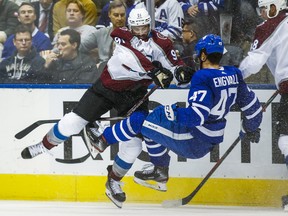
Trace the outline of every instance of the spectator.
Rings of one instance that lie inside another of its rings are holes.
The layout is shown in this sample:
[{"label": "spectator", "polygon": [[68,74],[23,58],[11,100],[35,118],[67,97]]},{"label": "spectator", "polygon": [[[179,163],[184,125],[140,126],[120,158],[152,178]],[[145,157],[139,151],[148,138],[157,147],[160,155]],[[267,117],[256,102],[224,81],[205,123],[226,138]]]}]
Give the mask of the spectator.
[{"label": "spectator", "polygon": [[80,33],[81,37],[81,43],[85,42],[86,41],[90,38],[89,35],[96,31],[96,27],[89,25],[84,25],[83,22],[85,15],[85,10],[81,1],[77,0],[70,0],[67,5],[66,8],[66,18],[67,24],[68,26],[61,28],[55,36],[55,37],[52,44],[54,45],[57,42],[59,35],[60,32],[66,29],[73,29]]},{"label": "spectator", "polygon": [[[109,11],[110,3],[114,2],[112,1],[110,1],[102,8],[100,17],[99,18],[97,23],[96,28],[107,27],[112,26],[110,25],[114,25],[113,24],[109,15]],[[126,4],[126,17],[128,17],[130,12],[135,6],[135,5],[139,3],[139,1],[131,0],[121,0],[122,2]],[[126,26],[127,24],[127,19],[125,24]]]},{"label": "spectator", "polygon": [[[67,2],[68,4],[69,0],[59,0],[55,5],[53,9],[53,28],[54,36],[58,31],[58,30],[66,26],[67,26],[66,19],[66,15],[65,10],[66,12]],[[95,3],[91,0],[81,0],[82,3],[85,11],[86,11],[84,21],[83,19],[83,24],[94,26],[96,25],[97,15],[97,9]]]},{"label": "spectator", "polygon": [[184,15],[180,5],[178,1],[176,0],[155,0],[155,30],[168,37],[173,40],[181,40],[182,29],[182,25],[184,20]]},{"label": "spectator", "polygon": [[[52,45],[49,38],[43,33],[38,30],[34,23],[36,19],[35,9],[34,9],[33,5],[29,3],[23,2],[19,8],[18,13],[18,19],[20,23],[28,27],[32,33],[32,44],[36,49],[37,53],[43,50],[47,50],[52,49]],[[11,35],[7,40],[4,45],[4,49],[2,54],[2,58],[6,58],[12,55],[13,53],[16,49],[13,43],[13,41],[14,35]]]},{"label": "spectator", "polygon": [[[215,34],[219,34],[220,30],[220,18],[219,14],[224,10],[224,0],[178,0],[182,8],[186,20],[188,19],[193,20],[197,22],[202,24],[205,28],[206,31],[203,30],[203,35],[212,33]],[[223,37],[222,39],[225,41]]]},{"label": "spectator", "polygon": [[203,15],[207,15],[205,16],[211,15],[214,13],[218,13],[219,9],[223,9],[224,7],[224,0],[178,0],[178,1],[180,4],[185,15],[186,16],[196,17],[198,14]]},{"label": "spectator", "polygon": [[3,45],[6,40],[10,35],[14,33],[14,30],[15,28],[19,23],[17,19],[17,17],[18,5],[8,0],[0,0],[0,58],[2,55]]},{"label": "spectator", "polygon": [[125,26],[126,17],[125,10],[125,4],[120,0],[115,0],[109,4],[109,10],[108,14],[110,19],[112,23],[112,26],[101,28],[89,35],[89,39],[82,42],[80,46],[80,51],[88,53],[91,49],[98,48],[98,58],[97,63],[101,64],[102,63],[107,62],[110,57],[111,57],[113,50],[113,40],[110,34],[115,28],[121,27]]},{"label": "spectator", "polygon": [[1,83],[35,83],[44,81],[43,71],[45,60],[37,53],[35,48],[32,45],[32,35],[29,28],[23,25],[19,25],[16,29],[15,35],[13,38],[13,42],[16,48],[13,55],[3,60],[0,64],[0,71]]},{"label": "spectator", "polygon": [[182,31],[182,42],[179,46],[179,44],[174,44],[174,46],[179,52],[179,54],[181,58],[185,63],[188,66],[195,68],[195,64],[193,59],[193,55],[195,46],[198,39],[198,36],[200,32],[200,29],[198,24],[192,21],[186,21],[188,22],[184,22],[184,23]]},{"label": "spectator", "polygon": [[98,71],[95,63],[90,57],[84,54],[79,53],[78,51],[80,44],[80,33],[75,30],[71,29],[67,29],[62,31],[61,30],[56,46],[59,51],[58,53],[54,52],[50,52],[47,56],[45,66],[47,73],[51,75],[51,83],[92,83],[95,81],[96,77]]},{"label": "spectator", "polygon": [[39,30],[47,35],[50,39],[50,41],[52,41],[54,37],[53,28],[53,10],[54,4],[53,0],[38,0],[40,1],[32,2],[32,3],[35,9],[36,15],[35,25],[39,28]]}]

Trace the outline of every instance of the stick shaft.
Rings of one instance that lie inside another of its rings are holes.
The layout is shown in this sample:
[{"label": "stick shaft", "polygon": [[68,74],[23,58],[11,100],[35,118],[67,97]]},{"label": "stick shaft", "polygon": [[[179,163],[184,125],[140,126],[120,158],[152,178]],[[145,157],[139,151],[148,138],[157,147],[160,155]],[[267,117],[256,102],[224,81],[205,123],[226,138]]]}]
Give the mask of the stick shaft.
[{"label": "stick shaft", "polygon": [[[144,95],[142,99],[141,99],[127,112],[126,116],[110,117],[101,117],[96,120],[103,121],[111,121],[122,120],[126,118],[131,115],[134,111],[144,103],[149,97],[158,87],[156,84],[151,90]],[[52,120],[39,120],[33,123],[19,132],[15,135],[15,138],[20,139],[21,139],[26,136],[38,127],[44,124],[52,123],[56,123],[61,119],[56,119]]]}]

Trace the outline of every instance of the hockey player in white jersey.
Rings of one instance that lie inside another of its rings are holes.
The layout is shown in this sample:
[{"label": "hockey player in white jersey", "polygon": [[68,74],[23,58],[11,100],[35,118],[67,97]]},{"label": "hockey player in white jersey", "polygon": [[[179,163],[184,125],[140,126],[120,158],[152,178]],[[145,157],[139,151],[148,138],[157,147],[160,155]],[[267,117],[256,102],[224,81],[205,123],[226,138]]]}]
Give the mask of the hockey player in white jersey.
[{"label": "hockey player in white jersey", "polygon": [[181,39],[182,29],[184,21],[184,14],[180,5],[178,1],[176,0],[155,0],[155,30],[168,37],[173,40],[180,39]]},{"label": "hockey player in white jersey", "polygon": [[[71,136],[80,132],[88,123],[92,123],[113,108],[117,110],[119,116],[125,115],[147,92],[148,87],[153,81],[158,86],[165,88],[169,87],[171,81],[175,77],[175,82],[181,84],[190,79],[189,71],[177,57],[170,39],[151,29],[151,18],[145,8],[138,8],[131,11],[128,18],[129,28],[117,28],[112,31],[111,36],[115,42],[115,48],[112,56],[109,60],[100,77],[84,94],[72,112],[66,114],[43,138],[39,143],[26,147],[21,153],[23,159],[30,159],[44,153],[62,143]],[[124,135],[127,135],[126,131],[119,130],[119,137],[125,138],[110,141],[114,143],[120,141],[129,141],[120,144],[120,149],[115,159],[113,166],[108,165],[108,178],[106,184],[106,194],[117,206],[121,208],[123,203],[126,199],[126,194],[122,191],[120,181],[130,168],[142,150],[142,140],[136,137],[127,139]],[[148,101],[146,100],[129,118],[121,123],[121,127],[127,130],[128,134],[139,129],[148,113]]]},{"label": "hockey player in white jersey", "polygon": [[[262,120],[262,115],[261,106],[254,92],[250,90],[244,81],[240,70],[232,66],[220,66],[219,63],[222,57],[224,49],[223,43],[220,37],[212,34],[209,34],[200,39],[195,46],[196,55],[200,62],[200,69],[192,77],[190,90],[188,96],[188,106],[185,108],[179,108],[176,104],[160,106],[152,111],[145,120],[142,127],[141,132],[144,137],[150,160],[154,165],[153,169],[138,171],[134,173],[136,183],[162,191],[167,191],[166,184],[169,178],[168,170],[170,159],[167,148],[168,149],[183,157],[194,159],[201,158],[207,154],[217,145],[223,142],[224,132],[226,121],[225,117],[229,112],[231,108],[236,102],[244,115],[242,123],[243,131],[240,132],[242,138],[246,137],[249,141],[258,143],[260,138],[260,131],[259,127]],[[157,184],[150,184],[151,181]]]},{"label": "hockey player in white jersey", "polygon": [[[288,25],[287,0],[259,0],[258,3],[260,10],[261,16],[265,21],[256,27],[253,43],[247,57],[241,62],[239,67],[243,74],[244,79],[245,78],[260,71],[264,64],[266,64],[274,77],[277,88],[280,92],[281,97],[280,101],[280,105],[277,112],[277,130],[279,138],[278,139],[278,146],[285,158],[286,164],[288,168],[288,59],[288,42]],[[283,206],[288,205],[288,196],[285,196]]]},{"label": "hockey player in white jersey", "polygon": [[[127,118],[117,123],[110,127],[102,128],[98,122],[94,123],[94,126],[86,125],[84,132],[86,142],[89,146],[93,146],[97,151],[102,152],[109,146],[119,142],[119,151],[114,160],[113,165],[108,167],[109,174],[107,183],[110,179],[119,183],[120,185],[120,181],[126,174],[132,166],[135,161],[142,150],[142,140],[140,132],[142,124],[148,114],[148,111],[142,109],[134,112]],[[175,82],[180,86],[186,85],[189,83],[194,71],[189,67],[184,66],[182,60],[178,59],[172,45],[171,40],[155,31],[150,29],[150,16],[145,8],[136,8],[131,11],[128,20],[129,27],[134,35],[138,37],[134,37],[132,43],[136,43],[134,47],[144,53],[147,57],[153,61],[153,64],[160,68],[165,67],[174,72]],[[108,64],[112,68],[117,68],[117,62],[124,64],[130,64],[134,71],[141,70],[141,68],[137,67],[137,62],[134,62],[127,58],[127,54],[131,51],[121,49],[122,55],[117,55],[113,56]],[[112,188],[106,183],[106,193],[111,200],[119,207],[121,207],[124,201],[125,193],[122,191],[120,186]],[[147,108],[147,103],[145,103],[145,108]]]}]

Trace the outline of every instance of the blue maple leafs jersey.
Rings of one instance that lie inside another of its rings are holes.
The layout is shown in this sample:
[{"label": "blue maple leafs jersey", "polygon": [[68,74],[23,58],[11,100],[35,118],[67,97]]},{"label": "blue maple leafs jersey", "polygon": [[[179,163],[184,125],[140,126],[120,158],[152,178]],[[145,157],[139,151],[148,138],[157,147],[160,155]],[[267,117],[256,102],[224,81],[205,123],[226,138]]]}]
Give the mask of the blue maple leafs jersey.
[{"label": "blue maple leafs jersey", "polygon": [[249,89],[249,88],[244,81],[240,70],[232,66],[226,66],[219,69],[203,69],[196,72],[191,81],[191,86],[188,97],[188,108],[177,108],[177,121],[186,128],[191,128],[193,135],[212,143],[219,143],[223,141],[224,131],[226,124],[226,116],[229,112],[232,106],[236,103],[244,114],[243,125],[247,131],[254,131],[259,127],[262,120],[262,114],[260,102],[253,91]]},{"label": "blue maple leafs jersey", "polygon": [[216,12],[220,9],[224,9],[225,4],[224,0],[178,0],[178,1],[184,12],[187,12],[188,8],[196,4],[198,5],[198,10],[203,14],[208,15],[214,12]]}]

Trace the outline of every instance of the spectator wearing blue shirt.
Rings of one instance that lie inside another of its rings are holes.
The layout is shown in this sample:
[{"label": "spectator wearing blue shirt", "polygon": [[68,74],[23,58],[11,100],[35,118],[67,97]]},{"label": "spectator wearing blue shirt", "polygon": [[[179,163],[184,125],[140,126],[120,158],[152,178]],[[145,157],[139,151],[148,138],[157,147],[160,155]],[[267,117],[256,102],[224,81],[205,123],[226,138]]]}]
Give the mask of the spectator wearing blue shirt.
[{"label": "spectator wearing blue shirt", "polygon": [[[18,19],[20,23],[28,27],[32,33],[32,45],[35,47],[37,52],[39,52],[45,50],[50,50],[52,49],[52,45],[49,38],[42,32],[40,32],[34,23],[36,19],[36,16],[35,9],[32,4],[25,2],[23,2],[20,6],[18,10]],[[2,58],[6,58],[12,55],[16,48],[13,43],[13,40],[15,36],[14,34],[8,38],[4,44],[4,50],[3,48]]]},{"label": "spectator wearing blue shirt", "polygon": [[198,15],[198,14],[205,15],[209,15],[212,13],[218,12],[219,9],[223,9],[224,7],[224,0],[182,0],[178,0],[178,1],[180,4],[185,15],[190,15],[188,16],[194,17]]}]

